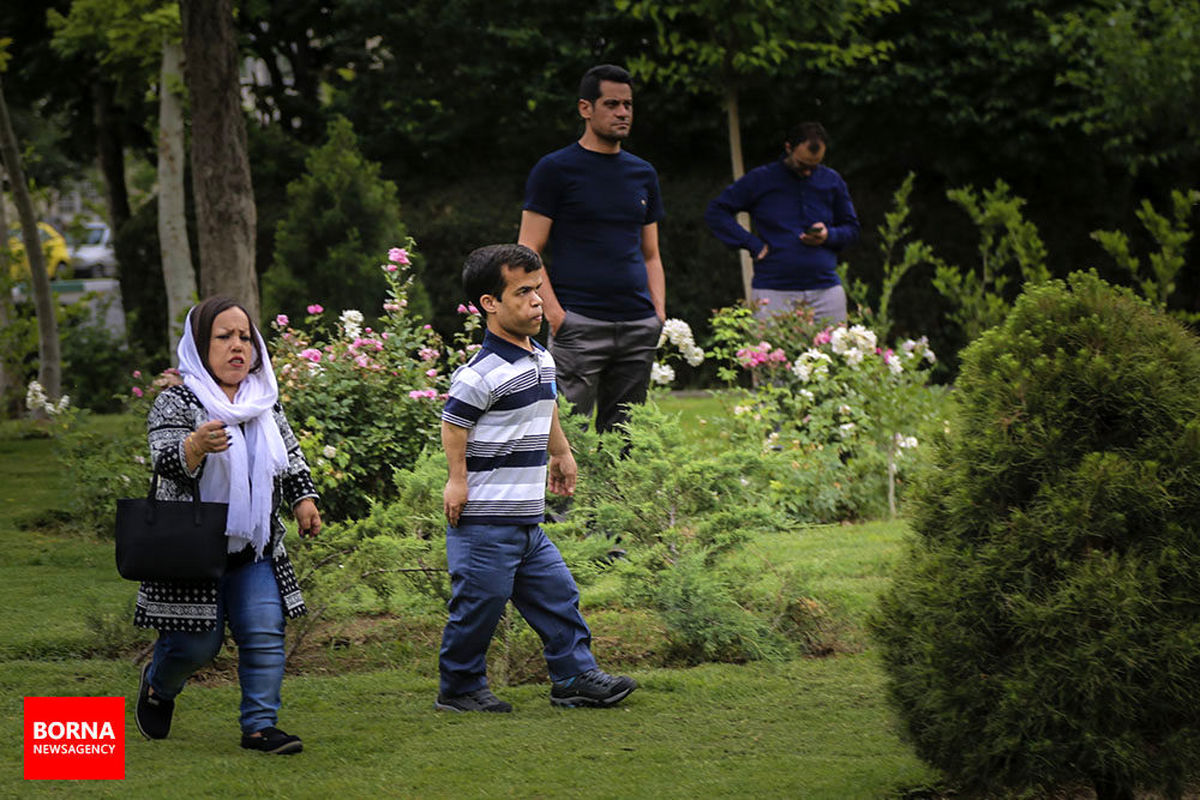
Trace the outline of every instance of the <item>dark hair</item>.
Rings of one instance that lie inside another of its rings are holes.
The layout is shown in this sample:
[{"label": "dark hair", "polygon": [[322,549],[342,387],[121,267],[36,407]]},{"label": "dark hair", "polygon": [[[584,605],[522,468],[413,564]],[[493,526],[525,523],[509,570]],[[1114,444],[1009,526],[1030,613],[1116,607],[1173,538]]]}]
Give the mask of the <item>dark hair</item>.
[{"label": "dark hair", "polygon": [[819,122],[803,122],[791,127],[784,141],[790,146],[794,147],[805,142],[818,142],[828,144],[827,132]]},{"label": "dark hair", "polygon": [[225,311],[234,308],[240,309],[246,316],[251,328],[251,342],[254,353],[254,362],[249,371],[253,374],[261,369],[264,360],[258,346],[259,334],[252,317],[243,305],[225,296],[214,296],[203,301],[193,308],[191,314],[192,335],[201,362],[212,377],[217,380],[208,359],[212,329],[215,318]]},{"label": "dark hair", "polygon": [[542,261],[537,253],[524,245],[516,244],[496,244],[478,248],[469,254],[463,266],[463,286],[468,299],[484,314],[480,298],[487,293],[499,300],[506,285],[503,267],[513,269],[522,268],[527,274],[542,268]]},{"label": "dark hair", "polygon": [[609,64],[605,64],[592,67],[587,71],[580,82],[579,91],[579,98],[589,102],[594,102],[600,95],[600,82],[605,81],[627,84],[633,90],[633,81],[631,76],[624,68]]}]

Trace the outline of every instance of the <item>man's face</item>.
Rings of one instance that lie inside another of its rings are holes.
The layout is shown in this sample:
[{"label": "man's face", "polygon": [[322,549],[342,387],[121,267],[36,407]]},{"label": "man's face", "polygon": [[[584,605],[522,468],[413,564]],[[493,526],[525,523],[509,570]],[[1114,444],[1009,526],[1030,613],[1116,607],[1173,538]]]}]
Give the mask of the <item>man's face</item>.
[{"label": "man's face", "polygon": [[823,160],[826,150],[826,144],[817,139],[812,139],[793,146],[785,145],[785,164],[797,174],[803,177],[809,177],[815,169]]},{"label": "man's face", "polygon": [[628,137],[631,127],[633,115],[632,87],[628,84],[604,80],[600,82],[600,96],[594,101],[579,100],[579,112],[591,131],[597,136],[608,141],[618,142]]},{"label": "man's face", "polygon": [[543,319],[542,299],[538,293],[544,279],[544,271],[540,269],[528,273],[522,268],[514,269],[504,266],[501,271],[505,279],[505,287],[499,299],[485,294],[481,301],[489,315],[489,322],[495,321],[504,332],[517,339],[536,335],[540,330]]}]

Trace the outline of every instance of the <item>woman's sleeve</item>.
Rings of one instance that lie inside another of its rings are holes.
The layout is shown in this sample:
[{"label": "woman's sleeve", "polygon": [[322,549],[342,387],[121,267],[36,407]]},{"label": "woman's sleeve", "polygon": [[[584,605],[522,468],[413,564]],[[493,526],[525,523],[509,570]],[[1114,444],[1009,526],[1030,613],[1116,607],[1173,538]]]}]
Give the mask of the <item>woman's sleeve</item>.
[{"label": "woman's sleeve", "polygon": [[204,463],[203,459],[194,471],[188,471],[183,440],[196,428],[195,409],[188,401],[187,395],[175,386],[162,391],[155,400],[146,420],[152,467],[163,477],[178,483],[188,484],[202,474]]},{"label": "woman's sleeve", "polygon": [[274,409],[274,416],[285,446],[288,458],[288,465],[281,479],[281,489],[283,497],[289,508],[293,508],[300,501],[307,498],[319,499],[310,471],[301,449],[299,442],[292,429],[281,406],[277,403]]}]

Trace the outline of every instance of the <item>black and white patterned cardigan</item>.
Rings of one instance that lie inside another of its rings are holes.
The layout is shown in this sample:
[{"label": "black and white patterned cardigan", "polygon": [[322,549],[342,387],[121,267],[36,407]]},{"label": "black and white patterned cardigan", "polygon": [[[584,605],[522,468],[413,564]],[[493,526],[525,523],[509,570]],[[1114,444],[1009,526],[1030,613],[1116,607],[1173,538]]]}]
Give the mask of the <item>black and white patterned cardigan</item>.
[{"label": "black and white patterned cardigan", "polygon": [[[160,475],[157,497],[163,500],[192,500],[192,478],[199,479],[204,467],[203,461],[194,472],[188,472],[183,442],[187,435],[209,419],[209,415],[196,395],[184,385],[166,388],[156,399],[147,419],[148,434],[152,463]],[[142,582],[137,595],[134,623],[139,627],[196,632],[213,630],[217,625],[217,580]],[[274,495],[277,507],[281,495],[291,508],[301,500],[318,496],[298,442],[278,402],[272,411],[288,454],[288,465],[282,476],[277,476]],[[277,513],[271,513],[272,537],[269,550],[286,617],[295,618],[306,612],[296,576],[283,544],[285,529]]]}]

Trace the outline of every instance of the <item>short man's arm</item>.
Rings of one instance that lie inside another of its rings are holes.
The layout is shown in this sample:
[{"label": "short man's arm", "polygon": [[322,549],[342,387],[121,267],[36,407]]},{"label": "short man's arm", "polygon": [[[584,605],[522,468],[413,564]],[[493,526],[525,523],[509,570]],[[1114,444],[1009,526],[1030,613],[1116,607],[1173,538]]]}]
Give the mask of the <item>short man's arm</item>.
[{"label": "short man's arm", "polygon": [[[523,210],[518,237],[518,243],[527,247],[542,255],[548,241],[553,221],[550,217],[528,210]],[[544,315],[550,326],[551,333],[557,333],[566,314],[558,300],[550,282],[548,271],[544,271],[542,286],[538,290],[538,294],[542,298]]]},{"label": "short man's arm", "polygon": [[441,427],[442,442],[449,469],[449,476],[443,495],[445,516],[450,525],[456,527],[468,497],[466,451],[469,430],[443,421]]},{"label": "short man's arm", "polygon": [[753,189],[749,174],[725,188],[707,207],[704,216],[704,220],[715,237],[730,247],[747,249],[753,256],[761,258],[765,254],[766,243],[749,231],[738,222],[736,216],[740,212],[749,211],[754,204]]},{"label": "short man's arm", "polygon": [[658,319],[663,322],[666,318],[665,305],[665,275],[660,253],[657,222],[643,226],[641,241],[642,254],[646,265],[648,288]]},{"label": "short man's arm", "polygon": [[557,404],[553,410],[548,449],[549,453],[548,488],[552,493],[562,495],[572,495],[575,489],[577,474],[577,466],[566,437],[560,425]]}]

